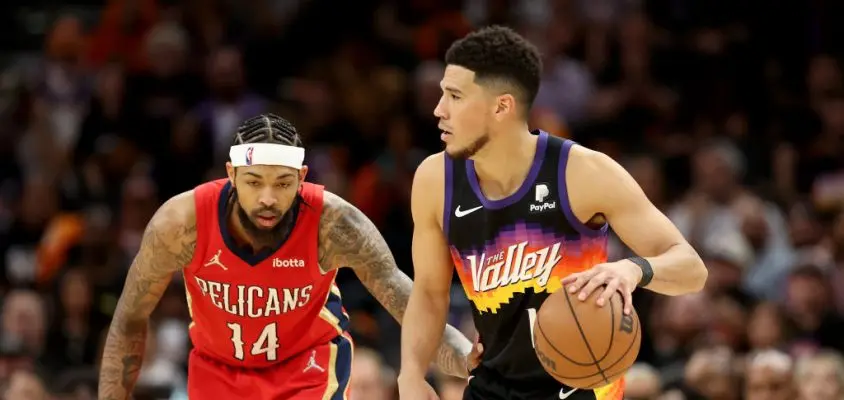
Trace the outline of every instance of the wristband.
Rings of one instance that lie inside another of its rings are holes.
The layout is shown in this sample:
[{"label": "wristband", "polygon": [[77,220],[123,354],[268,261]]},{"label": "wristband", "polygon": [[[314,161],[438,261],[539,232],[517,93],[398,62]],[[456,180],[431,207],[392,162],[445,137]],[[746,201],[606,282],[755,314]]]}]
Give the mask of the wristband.
[{"label": "wristband", "polygon": [[628,260],[639,266],[642,271],[642,277],[640,281],[637,286],[640,287],[646,287],[652,281],[653,277],[653,270],[651,265],[646,259],[641,257],[636,256],[628,258]]}]

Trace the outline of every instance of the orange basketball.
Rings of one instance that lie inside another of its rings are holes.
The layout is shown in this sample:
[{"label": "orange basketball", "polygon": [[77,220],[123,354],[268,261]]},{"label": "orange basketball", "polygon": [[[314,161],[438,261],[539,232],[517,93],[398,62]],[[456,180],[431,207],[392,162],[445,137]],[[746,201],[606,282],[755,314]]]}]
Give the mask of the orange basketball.
[{"label": "orange basketball", "polygon": [[601,291],[596,291],[585,301],[578,300],[575,294],[569,294],[567,290],[561,289],[547,298],[539,310],[534,328],[535,352],[545,370],[558,381],[572,388],[591,389],[607,385],[622,377],[635,361],[639,352],[641,339],[641,329],[639,320],[635,310],[629,316],[623,315],[623,300],[619,293],[614,294],[609,302],[602,307],[597,307],[596,300]]}]

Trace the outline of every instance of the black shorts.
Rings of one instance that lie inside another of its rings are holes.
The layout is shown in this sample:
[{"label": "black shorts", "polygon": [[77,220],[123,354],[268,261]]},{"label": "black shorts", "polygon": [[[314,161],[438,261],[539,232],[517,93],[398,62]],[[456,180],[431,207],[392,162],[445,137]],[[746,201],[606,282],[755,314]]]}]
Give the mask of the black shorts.
[{"label": "black shorts", "polygon": [[464,392],[463,400],[589,400],[617,400],[609,398],[598,398],[593,390],[576,390],[566,387],[554,380],[549,375],[549,380],[535,381],[516,380],[505,378],[495,371],[485,367],[481,366],[472,371],[468,385]]}]

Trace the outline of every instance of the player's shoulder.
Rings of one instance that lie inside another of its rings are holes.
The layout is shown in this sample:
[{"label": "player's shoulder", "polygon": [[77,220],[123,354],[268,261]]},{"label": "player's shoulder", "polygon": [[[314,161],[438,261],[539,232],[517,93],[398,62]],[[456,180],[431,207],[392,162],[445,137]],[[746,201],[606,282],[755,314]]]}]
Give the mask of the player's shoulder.
[{"label": "player's shoulder", "polygon": [[364,216],[363,212],[342,197],[325,189],[323,192],[323,204],[319,221],[320,225],[320,230],[331,230],[336,225],[338,221],[357,221],[360,217]]},{"label": "player's shoulder", "polygon": [[444,185],[445,177],[445,157],[447,157],[444,152],[439,152],[429,156],[422,161],[415,172],[413,190],[421,189],[422,190],[433,190]]},{"label": "player's shoulder", "polygon": [[161,205],[149,223],[149,229],[153,229],[161,231],[178,232],[185,234],[195,234],[196,230],[197,211],[195,201],[196,195],[195,190],[190,190],[171,197]]},{"label": "player's shoulder", "polygon": [[443,152],[439,152],[429,156],[421,162],[416,171],[414,177],[411,192],[411,209],[414,219],[417,224],[424,220],[442,220],[442,210],[444,201],[445,187],[445,163],[447,155]]},{"label": "player's shoulder", "polygon": [[615,169],[622,168],[610,156],[602,152],[590,149],[576,143],[572,143],[569,153],[566,167],[568,180],[579,177],[595,182],[599,181],[603,178],[611,178]]},{"label": "player's shoulder", "polygon": [[[624,168],[607,154],[578,145],[573,145],[570,151],[565,173],[565,180],[570,204],[575,214],[583,217],[581,221],[585,221],[598,213],[605,213],[609,201],[624,197],[624,189],[637,185]],[[615,194],[607,197],[607,193]]]},{"label": "player's shoulder", "polygon": [[318,242],[319,264],[324,274],[345,264],[335,262],[333,258],[339,254],[345,254],[358,251],[361,245],[367,237],[378,233],[377,229],[371,223],[363,212],[342,197],[325,189],[323,193],[323,205],[319,219],[318,236]]},{"label": "player's shoulder", "polygon": [[340,196],[328,190],[324,190],[322,194],[323,198],[323,202],[322,215],[324,216],[327,214],[334,212],[352,209],[354,206],[346,200]]}]

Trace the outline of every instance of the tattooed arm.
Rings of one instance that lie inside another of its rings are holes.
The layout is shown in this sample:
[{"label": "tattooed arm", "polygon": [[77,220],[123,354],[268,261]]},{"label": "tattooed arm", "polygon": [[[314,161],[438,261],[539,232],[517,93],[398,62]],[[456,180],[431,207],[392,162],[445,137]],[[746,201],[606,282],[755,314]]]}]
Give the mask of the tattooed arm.
[{"label": "tattooed arm", "polygon": [[162,205],[149,222],[144,233],[140,248],[131,266],[108,332],[101,364],[98,393],[100,400],[122,400],[130,398],[141,368],[145,348],[149,317],[168,286],[174,273],[190,263],[196,243],[196,231],[194,197],[192,191],[174,197]]},{"label": "tattooed arm", "polygon": [[[341,198],[329,192],[325,192],[325,201],[320,223],[319,243],[320,249],[320,264],[325,271],[344,266],[353,269],[358,277],[371,293],[400,324],[412,290],[412,281],[408,276],[399,270],[390,250],[380,233],[371,221],[359,210]],[[454,376],[467,377],[467,358],[472,346],[469,340],[455,328],[446,325],[444,337],[437,354],[436,364],[443,372]]]}]

